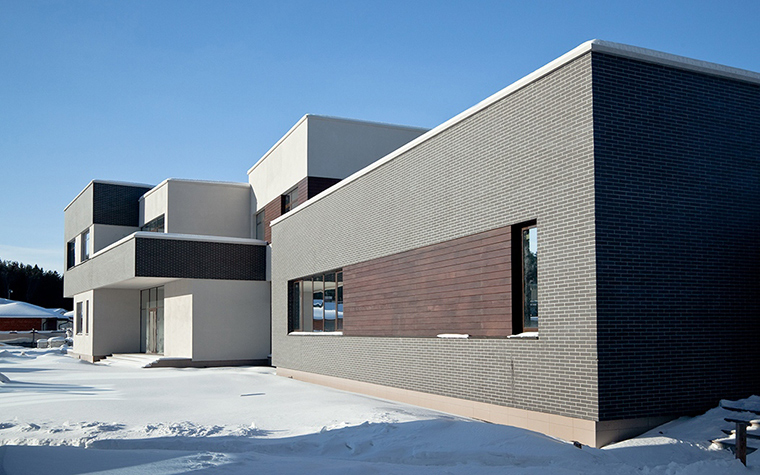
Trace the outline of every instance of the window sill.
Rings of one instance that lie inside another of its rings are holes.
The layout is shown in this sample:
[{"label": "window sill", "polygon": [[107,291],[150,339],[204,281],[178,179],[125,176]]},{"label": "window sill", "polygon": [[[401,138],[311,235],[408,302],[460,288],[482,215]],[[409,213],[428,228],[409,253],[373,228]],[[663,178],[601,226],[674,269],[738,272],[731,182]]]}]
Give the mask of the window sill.
[{"label": "window sill", "polygon": [[539,334],[536,330],[536,332],[526,332],[518,334],[512,335],[510,335],[506,338],[511,339],[521,339],[538,340],[539,336]]},{"label": "window sill", "polygon": [[288,333],[289,336],[293,335],[296,336],[342,336],[344,332],[340,331],[334,332],[292,332]]},{"label": "window sill", "polygon": [[469,339],[469,334],[439,334],[438,333],[437,338],[444,339]]}]

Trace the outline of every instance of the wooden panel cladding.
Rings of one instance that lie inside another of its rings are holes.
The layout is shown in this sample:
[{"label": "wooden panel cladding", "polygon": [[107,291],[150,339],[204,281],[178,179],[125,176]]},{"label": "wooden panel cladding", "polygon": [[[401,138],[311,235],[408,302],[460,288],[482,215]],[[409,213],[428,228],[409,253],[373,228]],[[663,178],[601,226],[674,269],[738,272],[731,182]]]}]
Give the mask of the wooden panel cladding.
[{"label": "wooden panel cladding", "polygon": [[444,333],[468,334],[475,337],[504,337],[512,334],[511,269],[511,230],[508,226],[344,267],[344,306],[345,312],[344,335],[366,336],[432,337]]}]

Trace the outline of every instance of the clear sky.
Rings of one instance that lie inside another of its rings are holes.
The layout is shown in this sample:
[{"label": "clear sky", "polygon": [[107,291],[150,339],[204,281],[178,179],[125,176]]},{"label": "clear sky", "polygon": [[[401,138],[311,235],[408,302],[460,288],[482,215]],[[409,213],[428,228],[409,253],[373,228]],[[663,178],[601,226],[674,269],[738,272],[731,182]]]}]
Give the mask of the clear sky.
[{"label": "clear sky", "polygon": [[78,1],[0,0],[0,259],[18,260],[60,272],[64,266],[63,209],[93,178],[156,184],[169,177],[246,182],[246,171],[304,114],[311,113],[427,127],[434,127],[589,39],[600,38],[760,72],[760,1],[600,1],[596,2],[544,1],[346,1]]}]

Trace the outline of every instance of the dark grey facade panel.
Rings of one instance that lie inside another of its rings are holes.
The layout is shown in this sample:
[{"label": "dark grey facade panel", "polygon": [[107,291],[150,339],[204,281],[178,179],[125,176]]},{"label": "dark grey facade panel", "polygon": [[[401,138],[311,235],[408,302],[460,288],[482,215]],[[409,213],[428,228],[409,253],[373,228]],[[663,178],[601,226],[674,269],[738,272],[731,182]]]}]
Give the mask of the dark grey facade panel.
[{"label": "dark grey facade panel", "polygon": [[139,226],[139,198],[152,188],[148,187],[135,186],[107,183],[93,182],[93,223],[98,224],[128,226]]},{"label": "dark grey facade panel", "polygon": [[688,412],[713,407],[720,398],[739,398],[760,392],[760,345],[760,191],[760,85],[694,73],[594,52],[593,62],[597,264],[597,321],[599,364],[599,415],[601,420]]},{"label": "dark grey facade panel", "polygon": [[257,245],[168,239],[142,238],[137,236],[135,244],[135,277],[163,277],[230,280],[266,280],[266,247]]}]

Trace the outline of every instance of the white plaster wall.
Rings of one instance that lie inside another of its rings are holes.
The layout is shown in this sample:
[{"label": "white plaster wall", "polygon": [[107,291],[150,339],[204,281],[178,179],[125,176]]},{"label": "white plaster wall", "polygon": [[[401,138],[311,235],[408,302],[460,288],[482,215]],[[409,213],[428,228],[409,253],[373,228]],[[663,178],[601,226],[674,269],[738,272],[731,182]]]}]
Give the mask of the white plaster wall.
[{"label": "white plaster wall", "polygon": [[270,351],[270,283],[261,281],[192,280],[193,304],[193,361],[210,361],[244,359],[266,359]]},{"label": "white plaster wall", "polygon": [[[141,226],[162,214],[167,214],[168,198],[168,181],[165,181],[146,193],[139,201],[139,223]],[[166,224],[166,216],[165,218],[165,226]]]},{"label": "white plaster wall", "polygon": [[93,345],[92,352],[97,358],[115,353],[134,353],[139,352],[140,327],[140,294],[138,289],[98,289],[93,291],[92,306],[90,312],[90,331]]},{"label": "white plaster wall", "polygon": [[308,176],[317,177],[344,178],[363,168],[425,133],[429,129],[366,122],[319,116],[308,116]]},{"label": "white plaster wall", "polygon": [[168,180],[168,206],[165,219],[165,228],[168,233],[192,234],[246,238],[250,238],[251,226],[251,187],[240,184]]},{"label": "white plaster wall", "polygon": [[91,181],[85,188],[64,210],[64,239],[67,242],[82,232],[93,223],[93,186]]},{"label": "white plaster wall", "polygon": [[139,227],[110,225],[98,224],[94,224],[91,228],[91,255],[101,250],[111,244],[139,230]]},{"label": "white plaster wall", "polygon": [[182,279],[164,285],[164,356],[193,358],[193,307],[192,280]]},{"label": "white plaster wall", "polygon": [[84,319],[87,315],[85,308],[86,305],[90,305],[89,318],[92,319],[92,315],[93,297],[94,291],[87,291],[74,296],[74,324],[76,327],[77,321],[76,311],[78,303],[82,303],[83,307],[83,317],[82,334],[78,333],[79,329],[75,329],[73,337],[73,352],[79,355],[82,355],[91,361],[93,354],[93,342],[92,321],[90,321],[89,332],[85,334],[84,331],[85,326]]},{"label": "white plaster wall", "polygon": [[263,157],[254,166],[248,173],[249,182],[253,189],[254,196],[253,203],[253,210],[258,211],[271,201],[287,191],[294,186],[307,175],[307,144],[308,134],[306,117],[304,117]]}]

